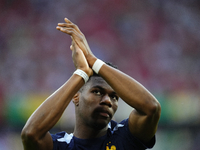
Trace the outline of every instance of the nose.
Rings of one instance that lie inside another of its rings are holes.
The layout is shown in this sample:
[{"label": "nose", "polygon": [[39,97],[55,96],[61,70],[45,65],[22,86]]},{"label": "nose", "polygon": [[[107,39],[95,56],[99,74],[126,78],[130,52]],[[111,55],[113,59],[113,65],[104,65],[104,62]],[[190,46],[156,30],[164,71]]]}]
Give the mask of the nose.
[{"label": "nose", "polygon": [[109,95],[104,95],[101,100],[100,103],[100,105],[106,105],[110,107],[112,106],[112,103],[110,98]]}]

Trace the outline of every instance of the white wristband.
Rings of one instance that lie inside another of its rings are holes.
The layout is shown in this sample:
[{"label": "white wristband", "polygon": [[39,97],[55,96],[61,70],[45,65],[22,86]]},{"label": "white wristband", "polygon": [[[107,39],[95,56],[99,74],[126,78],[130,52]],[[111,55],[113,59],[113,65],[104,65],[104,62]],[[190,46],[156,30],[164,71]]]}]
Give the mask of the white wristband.
[{"label": "white wristband", "polygon": [[99,71],[103,64],[105,64],[102,60],[98,59],[97,59],[93,65],[92,68],[94,71],[94,72],[98,74]]},{"label": "white wristband", "polygon": [[80,69],[78,69],[72,74],[76,74],[80,76],[84,79],[85,83],[88,81],[89,77],[85,72]]}]

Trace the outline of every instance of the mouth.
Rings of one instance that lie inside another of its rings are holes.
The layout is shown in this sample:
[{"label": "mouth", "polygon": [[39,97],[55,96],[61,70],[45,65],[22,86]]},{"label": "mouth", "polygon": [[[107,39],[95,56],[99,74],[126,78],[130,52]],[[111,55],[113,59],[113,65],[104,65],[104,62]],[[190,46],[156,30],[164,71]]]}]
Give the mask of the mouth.
[{"label": "mouth", "polygon": [[111,116],[107,113],[103,112],[99,112],[99,115],[105,117],[105,118],[109,118]]},{"label": "mouth", "polygon": [[97,112],[97,114],[105,118],[112,118],[112,114],[108,111],[103,109],[99,109],[95,112]]}]

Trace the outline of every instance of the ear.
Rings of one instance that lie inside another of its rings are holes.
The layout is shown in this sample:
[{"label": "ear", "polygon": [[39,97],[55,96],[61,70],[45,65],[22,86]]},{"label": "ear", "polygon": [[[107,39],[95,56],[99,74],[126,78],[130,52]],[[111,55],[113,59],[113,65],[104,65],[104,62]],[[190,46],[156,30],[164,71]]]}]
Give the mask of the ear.
[{"label": "ear", "polygon": [[77,106],[79,105],[79,97],[80,93],[79,92],[75,94],[72,100],[76,107]]}]

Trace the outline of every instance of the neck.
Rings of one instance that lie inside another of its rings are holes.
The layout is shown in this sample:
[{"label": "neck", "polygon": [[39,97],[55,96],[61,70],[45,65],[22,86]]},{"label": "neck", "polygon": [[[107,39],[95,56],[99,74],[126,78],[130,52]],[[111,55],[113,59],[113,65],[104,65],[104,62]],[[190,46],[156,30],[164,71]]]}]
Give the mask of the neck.
[{"label": "neck", "polygon": [[107,133],[108,126],[106,126],[102,129],[97,129],[90,127],[86,125],[80,124],[80,125],[76,123],[74,130],[74,133],[73,133],[75,137],[82,139],[86,139],[97,138],[103,136]]}]

